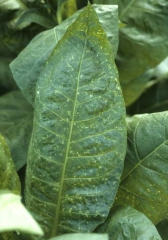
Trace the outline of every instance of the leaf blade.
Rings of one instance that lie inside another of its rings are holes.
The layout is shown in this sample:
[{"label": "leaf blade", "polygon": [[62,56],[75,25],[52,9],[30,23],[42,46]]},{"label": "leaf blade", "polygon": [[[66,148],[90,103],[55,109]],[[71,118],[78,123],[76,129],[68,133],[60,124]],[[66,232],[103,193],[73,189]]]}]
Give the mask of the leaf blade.
[{"label": "leaf blade", "polygon": [[[27,172],[27,195],[26,200],[28,208],[33,211],[36,218],[42,224],[47,237],[55,236],[59,233],[74,232],[90,232],[100,223],[105,219],[113,202],[118,187],[118,183],[123,166],[123,159],[126,147],[125,110],[122,95],[117,76],[117,72],[111,52],[111,46],[107,39],[106,35],[99,23],[96,14],[90,5],[89,5],[69,28],[67,32],[59,42],[57,46],[37,81],[35,108],[35,116],[33,134],[29,151],[29,156]],[[109,197],[109,183],[111,188],[111,181],[113,186]],[[100,205],[98,199],[102,199]]]},{"label": "leaf blade", "polygon": [[121,179],[120,186],[116,199],[116,205],[124,202],[130,205],[140,211],[144,213],[153,223],[157,223],[166,217],[168,212],[167,207],[168,174],[167,169],[168,160],[167,155],[168,150],[167,146],[168,144],[167,123],[168,111],[164,112],[149,114],[136,115],[133,117],[128,119],[128,147],[125,162],[125,166],[123,174]]}]

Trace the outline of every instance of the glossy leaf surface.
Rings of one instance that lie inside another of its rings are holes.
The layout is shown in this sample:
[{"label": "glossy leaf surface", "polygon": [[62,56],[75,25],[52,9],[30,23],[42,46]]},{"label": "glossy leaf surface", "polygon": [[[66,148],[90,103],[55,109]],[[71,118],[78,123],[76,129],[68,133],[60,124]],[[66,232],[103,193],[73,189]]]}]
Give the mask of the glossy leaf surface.
[{"label": "glossy leaf surface", "polygon": [[117,206],[112,209],[108,218],[104,224],[99,228],[99,232],[105,232],[109,234],[109,240],[134,240],[132,239],[141,240],[145,240],[149,239],[156,240],[162,240],[157,230],[153,224],[145,215],[129,206]]},{"label": "glossy leaf surface", "polygon": [[119,7],[119,20],[127,25],[121,29],[119,37],[120,38],[118,55],[116,61],[119,72],[120,80],[125,99],[126,105],[129,105],[135,101],[140,95],[144,90],[146,86],[146,82],[142,75],[145,71],[156,66],[167,56],[168,38],[168,27],[167,29],[168,16],[167,12],[168,6],[168,1],[166,0],[157,1],[145,0],[140,1],[136,0],[128,1],[130,0],[114,0],[114,3],[118,1]]},{"label": "glossy leaf surface", "polygon": [[33,110],[31,106],[27,100],[25,98],[20,91],[13,91],[0,97],[0,132],[2,133],[6,140],[9,146],[11,152],[12,158],[15,164],[15,167],[17,171],[24,165],[26,164],[27,158],[28,146],[31,135],[33,122]]},{"label": "glossy leaf surface", "polygon": [[0,190],[11,190],[13,193],[20,194],[20,183],[18,175],[17,175],[13,161],[11,157],[9,149],[5,140],[3,136],[0,133]]},{"label": "glossy leaf surface", "polygon": [[125,107],[121,91],[118,80],[117,70],[111,53],[112,49],[106,35],[99,22],[96,13],[90,4],[68,29],[66,33],[57,45],[39,77],[36,88],[34,126],[29,151],[29,155],[26,182],[26,204],[28,208],[34,215],[44,229],[47,238],[55,236],[59,233],[74,232],[90,232],[99,224],[105,220],[112,205],[115,197],[122,170],[126,147]]},{"label": "glossy leaf surface", "polygon": [[[36,83],[40,73],[44,67],[45,62],[49,59],[52,53],[58,42],[62,37],[65,33],[70,24],[77,18],[81,11],[77,11],[73,16],[69,18],[53,29],[44,32],[36,36],[30,43],[19,55],[10,65],[14,78],[20,88],[30,102],[34,104],[35,93]],[[117,6],[113,6],[93,5],[98,15],[100,23],[101,23],[105,31],[112,46],[111,54],[115,55],[117,51],[118,47],[118,10]]]},{"label": "glossy leaf surface", "polygon": [[120,204],[124,203],[132,206],[138,210],[142,212],[155,224],[159,222],[167,216],[168,210],[168,112],[160,112],[160,113],[137,115],[128,119],[128,147],[125,162],[124,171],[121,180],[120,185],[115,204]]}]

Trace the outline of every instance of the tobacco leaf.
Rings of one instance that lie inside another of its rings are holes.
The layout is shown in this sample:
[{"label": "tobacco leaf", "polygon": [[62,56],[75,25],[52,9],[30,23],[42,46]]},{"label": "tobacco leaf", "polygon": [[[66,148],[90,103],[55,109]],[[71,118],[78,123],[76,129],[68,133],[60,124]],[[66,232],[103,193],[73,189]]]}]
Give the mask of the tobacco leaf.
[{"label": "tobacco leaf", "polygon": [[69,232],[92,232],[100,223],[104,222],[114,201],[120,178],[123,168],[123,164],[126,148],[126,137],[125,110],[123,98],[118,79],[117,71],[112,54],[112,48],[94,10],[90,4],[68,29],[66,33],[58,43],[55,48],[40,74],[37,82],[35,96],[35,108],[33,132],[30,144],[26,178],[26,202],[27,208],[31,211],[46,233],[46,238],[52,237],[58,234]]}]

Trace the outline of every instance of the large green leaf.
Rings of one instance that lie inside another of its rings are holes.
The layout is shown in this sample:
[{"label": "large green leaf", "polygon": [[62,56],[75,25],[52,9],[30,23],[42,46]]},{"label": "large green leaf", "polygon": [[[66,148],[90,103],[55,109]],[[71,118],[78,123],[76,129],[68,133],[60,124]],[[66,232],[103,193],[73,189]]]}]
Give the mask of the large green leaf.
[{"label": "large green leaf", "polygon": [[106,222],[99,227],[99,232],[105,232],[109,234],[109,240],[134,240],[132,239],[141,240],[161,240],[161,238],[158,232],[155,227],[152,223],[145,215],[129,206],[117,206],[112,209]]},{"label": "large green leaf", "polygon": [[[58,26],[51,30],[46,31],[42,33],[35,37],[25,49],[19,55],[10,65],[14,78],[18,85],[31,103],[34,104],[35,93],[36,83],[40,73],[44,67],[45,62],[49,59],[52,53],[58,42],[65,33],[68,27],[77,17],[81,11],[78,12],[63,22]],[[107,34],[109,40],[112,45],[114,56],[117,51],[118,45],[118,10],[117,6],[113,6],[93,5],[99,17],[99,20]]]},{"label": "large green leaf", "polygon": [[116,61],[119,72],[120,80],[126,104],[129,105],[135,101],[145,89],[147,83],[143,76],[143,73],[150,68],[152,68],[159,64],[167,55],[168,41],[168,30],[167,26],[168,18],[168,1],[166,0],[140,0],[142,1],[136,0],[120,0],[112,2],[118,2],[119,6],[119,19],[127,25],[124,28],[120,29],[119,42],[119,49]]},{"label": "large green leaf", "polygon": [[168,212],[168,112],[161,112],[159,113],[136,115],[128,119],[128,145],[125,163],[124,171],[122,176],[118,193],[117,192],[116,204],[126,204],[130,205],[134,207],[145,214],[153,223],[157,223],[166,217]]},{"label": "large green leaf", "polygon": [[11,157],[9,149],[5,140],[3,136],[0,133],[0,190],[2,189],[7,190],[11,190],[13,193],[20,194],[20,183],[19,178],[16,172],[14,164]]},{"label": "large green leaf", "polygon": [[32,138],[30,144],[26,180],[26,206],[30,209],[45,231],[47,238],[55,236],[59,233],[74,232],[90,232],[99,224],[104,222],[113,203],[117,191],[121,173],[123,168],[123,160],[126,148],[126,140],[125,109],[121,90],[119,85],[117,72],[111,52],[111,46],[92,6],[88,6],[68,29],[66,33],[57,45],[41,73],[37,82],[36,91],[34,124]]},{"label": "large green leaf", "polygon": [[15,163],[16,170],[18,170],[26,163],[27,159],[28,144],[31,136],[33,121],[33,110],[31,106],[27,100],[25,98],[20,91],[14,91],[0,97],[0,133],[2,133],[6,140],[10,148],[11,154],[13,159]]}]

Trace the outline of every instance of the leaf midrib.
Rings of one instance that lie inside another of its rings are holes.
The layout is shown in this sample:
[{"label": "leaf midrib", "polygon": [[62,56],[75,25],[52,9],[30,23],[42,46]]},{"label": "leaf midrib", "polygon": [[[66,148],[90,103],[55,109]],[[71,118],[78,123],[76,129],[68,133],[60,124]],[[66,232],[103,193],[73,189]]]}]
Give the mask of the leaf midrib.
[{"label": "leaf midrib", "polygon": [[162,143],[156,148],[147,155],[142,159],[138,159],[141,161],[137,162],[139,163],[135,165],[126,175],[126,177],[125,175],[123,179],[121,179],[120,184],[121,185],[124,180],[139,166],[142,165],[143,162],[151,155],[156,151],[163,145],[166,144],[164,143],[168,141],[166,140]]},{"label": "leaf midrib", "polygon": [[[76,108],[77,99],[79,86],[79,81],[81,69],[83,59],[85,51],[87,39],[88,38],[86,36],[84,46],[80,62],[78,74],[77,79],[76,96],[75,94],[74,106],[73,110],[72,117],[69,134],[67,145],[66,156],[65,154],[65,159],[61,176],[60,187],[60,189],[58,195],[58,202],[56,206],[56,210],[55,215],[52,232],[51,233],[51,237],[53,237],[57,235],[58,230],[58,226],[60,213],[61,201],[63,190],[64,181],[66,168],[67,167],[68,157],[69,150],[70,146],[73,129],[73,125],[75,116]],[[86,35],[87,36],[87,32]]]}]

